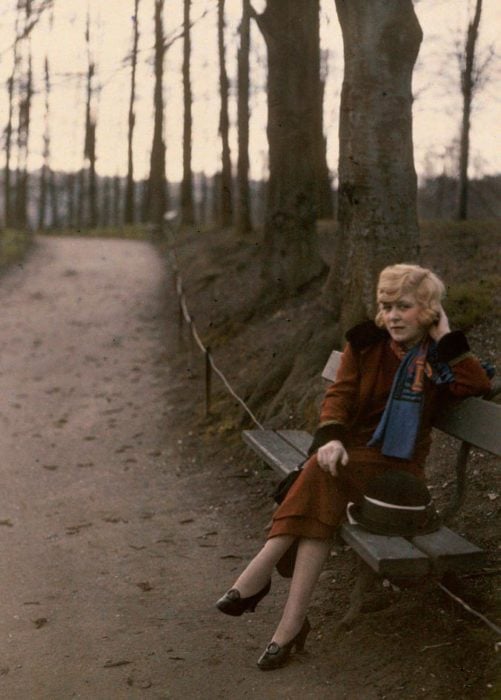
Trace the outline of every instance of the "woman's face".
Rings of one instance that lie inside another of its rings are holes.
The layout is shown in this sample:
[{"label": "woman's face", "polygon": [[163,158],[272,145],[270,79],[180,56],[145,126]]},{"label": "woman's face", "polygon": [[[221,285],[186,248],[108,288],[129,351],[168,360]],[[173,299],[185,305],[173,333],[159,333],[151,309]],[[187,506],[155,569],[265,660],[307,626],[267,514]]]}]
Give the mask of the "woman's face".
[{"label": "woman's face", "polygon": [[385,327],[392,338],[397,342],[409,347],[419,342],[425,334],[426,328],[421,324],[419,320],[421,308],[415,298],[412,294],[405,294],[393,301],[380,302],[379,306],[381,310]]}]

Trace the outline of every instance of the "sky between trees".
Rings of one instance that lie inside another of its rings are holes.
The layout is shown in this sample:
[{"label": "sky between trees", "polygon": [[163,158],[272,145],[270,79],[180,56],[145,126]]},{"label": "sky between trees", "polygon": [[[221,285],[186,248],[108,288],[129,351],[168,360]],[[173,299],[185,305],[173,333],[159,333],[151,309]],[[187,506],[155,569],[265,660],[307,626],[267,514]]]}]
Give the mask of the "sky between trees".
[{"label": "sky between trees", "polygon": [[[465,34],[472,3],[467,0],[419,0],[414,6],[425,35],[414,74],[414,145],[416,169],[419,175],[441,173],[448,164],[448,151],[459,132],[461,105],[458,62],[454,55]],[[51,115],[52,168],[56,170],[78,170],[82,164],[86,55],[84,38],[87,3],[80,0],[55,0],[54,25],[50,32],[48,12],[33,34],[32,41],[36,89],[42,89],[44,57],[48,53],[52,74]],[[131,48],[133,0],[88,0],[93,20],[92,40],[100,92],[97,122],[97,170],[102,176],[126,173],[127,112],[130,86],[130,68],[125,59]],[[192,32],[192,74],[194,103],[193,170],[212,174],[219,168],[220,148],[218,136],[219,104],[215,0],[193,0],[191,17],[195,22]],[[501,151],[498,137],[501,114],[499,96],[500,58],[490,63],[490,78],[476,100],[472,124],[471,176],[501,173]],[[153,76],[153,0],[141,0],[139,26],[140,33],[134,154],[136,178],[147,175],[152,134]],[[322,0],[321,17],[322,48],[325,52],[326,84],[324,113],[328,163],[332,172],[337,170],[339,97],[343,67],[341,34],[333,0]],[[251,176],[258,179],[266,175],[266,52],[260,32],[252,26],[251,79],[252,83],[250,136]],[[167,174],[170,180],[180,180],[182,171],[182,84],[181,77],[182,43],[179,39],[166,54],[164,87],[166,111]],[[231,84],[230,114],[234,128],[236,120],[236,56],[241,0],[226,0],[226,61]],[[10,72],[15,0],[4,0],[0,14],[0,80],[3,86]],[[497,42],[501,27],[501,14],[496,0],[485,0],[479,38],[480,53]],[[37,94],[33,103],[30,168],[38,168],[42,164],[43,95]],[[167,0],[165,4],[165,29],[167,37],[177,35],[182,24],[182,2]],[[7,120],[5,99],[0,102],[0,123],[3,127]],[[236,159],[236,132],[232,128],[232,154]],[[257,11],[263,10],[265,0],[254,0]]]}]

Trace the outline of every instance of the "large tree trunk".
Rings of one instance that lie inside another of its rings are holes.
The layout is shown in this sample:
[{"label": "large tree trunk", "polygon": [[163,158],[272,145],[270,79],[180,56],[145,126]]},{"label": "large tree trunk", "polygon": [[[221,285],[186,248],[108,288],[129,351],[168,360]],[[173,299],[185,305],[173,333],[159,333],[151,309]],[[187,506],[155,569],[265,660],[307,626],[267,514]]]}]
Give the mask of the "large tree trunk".
[{"label": "large tree trunk", "polygon": [[250,40],[250,0],[243,0],[242,9],[242,17],[240,25],[240,46],[238,50],[238,150],[237,173],[237,230],[242,234],[249,233],[252,229],[250,203],[249,178],[249,66]]},{"label": "large tree trunk", "polygon": [[223,227],[231,225],[233,221],[232,186],[231,155],[230,157],[229,134],[228,93],[229,88],[225,62],[225,54],[224,31],[225,26],[224,13],[225,0],[218,0],[218,42],[219,64],[220,92],[221,101],[219,127],[222,145],[222,161],[221,178],[220,201],[220,223]]},{"label": "large tree trunk", "polygon": [[267,289],[277,295],[291,292],[318,274],[322,268],[315,232],[316,208],[318,197],[318,145],[322,138],[319,111],[321,96],[319,49],[319,0],[269,0],[265,12],[259,16],[253,13],[266,41],[268,56],[268,113],[269,169],[264,236],[263,277]]},{"label": "large tree trunk", "polygon": [[418,229],[416,207],[417,185],[413,159],[411,77],[422,37],[422,33],[411,0],[335,0],[343,35],[345,68],[341,99],[339,137],[339,180],[338,231],[332,251],[332,265],[323,297],[340,320],[341,333],[354,323],[373,315],[376,279],[380,270],[388,264],[416,260],[418,253]]},{"label": "large tree trunk", "polygon": [[468,188],[469,184],[468,175],[471,111],[476,79],[474,73],[475,51],[482,8],[482,0],[477,0],[473,20],[468,24],[463,67],[461,73],[461,88],[463,99],[463,109],[460,142],[459,177],[459,196],[457,216],[458,220],[466,220],[468,215]]},{"label": "large tree trunk", "polygon": [[146,204],[148,221],[156,226],[157,235],[161,230],[164,215],[167,205],[167,191],[165,167],[165,145],[163,135],[164,122],[163,117],[164,104],[163,99],[163,70],[165,50],[164,43],[163,14],[164,0],[155,0],[155,53],[154,64],[155,76],[154,99],[154,129],[152,147],[150,159],[150,170]]},{"label": "large tree trunk", "polygon": [[135,192],[134,181],[133,158],[133,138],[135,123],[135,114],[134,110],[135,102],[136,76],[139,31],[138,18],[139,0],[134,0],[133,31],[133,44],[131,56],[131,89],[129,102],[128,119],[128,167],[125,194],[124,221],[127,225],[134,223],[135,215]]},{"label": "large tree trunk", "polygon": [[184,116],[183,125],[183,176],[181,186],[181,219],[184,224],[190,225],[194,223],[193,186],[193,179],[191,162],[192,156],[192,97],[190,67],[191,49],[190,14],[190,10],[191,0],[184,0],[184,23],[183,31],[184,35],[183,50],[183,69],[182,67],[183,81]]}]

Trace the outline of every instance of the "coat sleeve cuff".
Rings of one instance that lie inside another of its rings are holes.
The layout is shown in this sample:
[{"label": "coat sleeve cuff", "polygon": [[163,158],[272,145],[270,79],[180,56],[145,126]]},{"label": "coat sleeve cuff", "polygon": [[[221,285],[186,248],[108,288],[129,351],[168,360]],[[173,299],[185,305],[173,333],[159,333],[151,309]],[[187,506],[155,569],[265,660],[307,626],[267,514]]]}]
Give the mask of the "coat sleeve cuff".
[{"label": "coat sleeve cuff", "polygon": [[346,436],[346,429],[344,425],[337,423],[331,423],[322,426],[317,429],[313,437],[313,440],[308,450],[308,455],[310,456],[316,452],[321,446],[333,440],[337,440],[344,441]]},{"label": "coat sleeve cuff", "polygon": [[470,352],[470,346],[463,332],[461,331],[453,331],[443,336],[439,341],[437,345],[437,350],[438,360],[442,362],[449,362],[457,358]]}]

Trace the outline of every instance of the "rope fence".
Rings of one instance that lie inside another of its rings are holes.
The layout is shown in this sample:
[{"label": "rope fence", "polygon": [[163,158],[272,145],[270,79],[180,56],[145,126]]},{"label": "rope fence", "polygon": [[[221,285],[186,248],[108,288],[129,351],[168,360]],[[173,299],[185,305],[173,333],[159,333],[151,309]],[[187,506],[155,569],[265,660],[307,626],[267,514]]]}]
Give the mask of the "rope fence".
[{"label": "rope fence", "polygon": [[[205,358],[205,384],[206,406],[206,415],[210,416],[211,406],[212,384],[212,373],[216,374],[223,384],[230,395],[238,402],[254,423],[260,430],[264,430],[264,427],[243,399],[239,396],[222,371],[216,364],[212,355],[210,348],[204,344],[198,332],[193,318],[189,311],[186,298],[183,287],[182,277],[180,271],[176,252],[174,247],[169,250],[171,266],[175,277],[175,287],[178,298],[179,310],[179,330],[181,334],[183,320],[187,324],[193,339]],[[175,212],[168,212],[165,218],[175,245],[175,234],[172,222],[176,219]]]},{"label": "rope fence", "polygon": [[[440,582],[436,582],[439,588],[471,614],[475,616],[496,633],[501,638],[501,627],[491,621],[482,614],[475,610],[468,604],[458,596],[453,593],[445,586]],[[494,644],[495,651],[501,651],[501,639]]]}]

